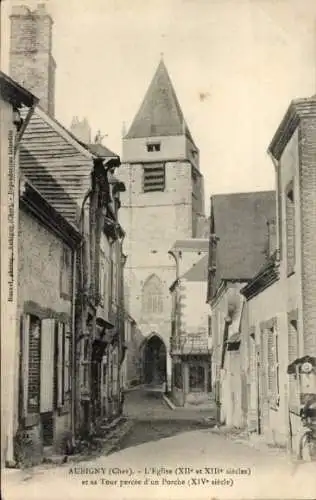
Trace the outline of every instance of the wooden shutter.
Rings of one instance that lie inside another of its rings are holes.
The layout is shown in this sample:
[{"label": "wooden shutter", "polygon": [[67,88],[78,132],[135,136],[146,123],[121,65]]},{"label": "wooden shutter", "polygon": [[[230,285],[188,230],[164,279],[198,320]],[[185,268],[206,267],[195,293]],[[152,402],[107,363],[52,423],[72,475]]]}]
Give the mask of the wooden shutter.
[{"label": "wooden shutter", "polygon": [[[297,311],[293,311],[288,314],[288,365],[296,360],[299,355],[299,344],[297,324]],[[294,373],[289,376],[289,401],[291,408],[297,407],[299,404],[299,381]]]},{"label": "wooden shutter", "polygon": [[278,326],[277,322],[275,319],[274,336],[274,346],[275,366],[275,394],[276,402],[278,402],[279,398],[280,391],[279,382],[280,369],[279,364],[279,343]]},{"label": "wooden shutter", "polygon": [[261,335],[260,358],[260,404],[262,419],[263,428],[269,428],[269,412],[268,389],[268,334],[265,322],[261,327]]},{"label": "wooden shutter", "polygon": [[55,323],[53,319],[43,319],[41,327],[41,354],[40,365],[41,363],[40,372],[40,412],[43,413],[53,411],[54,372],[54,331]]},{"label": "wooden shutter", "polygon": [[267,337],[267,359],[268,367],[267,365],[268,377],[268,393],[270,397],[274,397],[274,388],[275,370],[275,366],[274,361],[275,363],[274,351],[275,347],[274,346],[274,333],[273,328],[269,328],[266,333]]},{"label": "wooden shutter", "polygon": [[70,361],[71,341],[70,334],[69,332],[65,332],[65,328],[64,330],[64,394],[67,394],[70,390]]},{"label": "wooden shutter", "polygon": [[57,403],[58,407],[62,406],[64,402],[64,372],[63,368],[64,362],[64,327],[63,323],[58,322],[58,340],[57,373]]},{"label": "wooden shutter", "polygon": [[29,339],[30,319],[29,315],[26,314],[21,316],[21,329],[22,327],[21,344],[22,357],[21,368],[21,372],[20,376],[22,380],[21,379],[22,401],[22,417],[25,418],[28,412],[28,388],[29,366]]},{"label": "wooden shutter", "polygon": [[30,316],[29,341],[29,355],[28,378],[28,413],[34,414],[39,412],[40,406],[40,374],[41,366],[40,362],[41,352],[41,323],[38,317]]}]

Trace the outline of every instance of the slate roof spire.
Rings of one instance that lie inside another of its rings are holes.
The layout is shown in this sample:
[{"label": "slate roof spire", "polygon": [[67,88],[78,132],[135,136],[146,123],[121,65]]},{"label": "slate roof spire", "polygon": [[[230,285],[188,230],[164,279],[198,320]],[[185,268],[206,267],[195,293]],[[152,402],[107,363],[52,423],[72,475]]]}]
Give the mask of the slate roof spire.
[{"label": "slate roof spire", "polygon": [[194,143],[194,142],[186,122],[169,75],[163,59],[163,54],[161,54],[161,58],[157,69],[146,93],[143,101],[125,138],[142,138],[147,137],[185,135]]}]

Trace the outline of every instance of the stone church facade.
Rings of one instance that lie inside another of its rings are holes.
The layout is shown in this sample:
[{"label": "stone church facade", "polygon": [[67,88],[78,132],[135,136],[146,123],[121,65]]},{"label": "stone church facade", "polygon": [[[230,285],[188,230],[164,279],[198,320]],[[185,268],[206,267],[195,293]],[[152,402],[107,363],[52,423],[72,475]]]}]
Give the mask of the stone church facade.
[{"label": "stone church facade", "polygon": [[123,140],[123,154],[120,178],[127,186],[126,193],[123,193],[120,217],[126,230],[125,251],[127,258],[125,273],[126,307],[138,324],[145,339],[140,352],[144,382],[155,384],[167,382],[170,389],[171,381],[170,338],[171,330],[171,300],[169,288],[176,278],[175,262],[168,253],[175,240],[199,237],[204,220],[204,180],[199,168],[199,152],[186,123],[173,86],[163,60],[161,60],[139,110]]}]

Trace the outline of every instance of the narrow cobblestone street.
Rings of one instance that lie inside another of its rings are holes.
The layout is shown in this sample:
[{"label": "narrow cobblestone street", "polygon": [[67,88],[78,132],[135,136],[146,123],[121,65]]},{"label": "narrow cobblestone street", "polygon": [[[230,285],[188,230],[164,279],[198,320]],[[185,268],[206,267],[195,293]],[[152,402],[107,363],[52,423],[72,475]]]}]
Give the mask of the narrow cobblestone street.
[{"label": "narrow cobblestone street", "polygon": [[[134,499],[148,500],[150,498],[178,499],[191,498],[195,500],[215,498],[263,498],[263,492],[267,491],[265,498],[315,498],[316,484],[316,472],[314,464],[295,464],[283,453],[277,454],[275,450],[261,450],[252,448],[245,443],[235,441],[231,437],[212,428],[213,424],[206,420],[205,411],[181,410],[171,410],[163,399],[161,394],[147,394],[140,390],[128,392],[126,399],[125,412],[133,421],[133,425],[119,445],[118,450],[109,455],[78,463],[70,462],[58,467],[39,467],[26,471],[7,470],[4,480],[4,500],[18,500],[28,498],[43,500],[54,500],[62,490],[62,498],[77,499],[81,498]],[[153,486],[160,486],[156,490]]]},{"label": "narrow cobblestone street", "polygon": [[150,392],[143,388],[139,389],[126,392],[125,403],[125,415],[133,419],[144,420],[148,419],[187,420],[200,420],[215,416],[215,408],[207,409],[199,409],[199,407],[190,409],[176,408],[175,410],[171,410],[160,392]]}]

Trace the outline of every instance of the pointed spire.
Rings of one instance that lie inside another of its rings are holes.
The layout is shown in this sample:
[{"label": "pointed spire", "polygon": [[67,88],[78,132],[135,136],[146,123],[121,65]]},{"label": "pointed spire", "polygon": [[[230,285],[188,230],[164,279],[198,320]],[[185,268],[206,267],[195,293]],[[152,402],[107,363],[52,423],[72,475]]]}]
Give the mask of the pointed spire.
[{"label": "pointed spire", "polygon": [[161,54],[161,59],[138,112],[125,138],[138,138],[160,136],[165,136],[186,135],[193,141],[192,137],[186,123],[172,83],[163,59],[163,54]]}]

